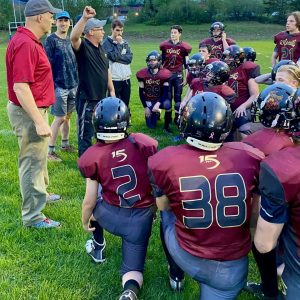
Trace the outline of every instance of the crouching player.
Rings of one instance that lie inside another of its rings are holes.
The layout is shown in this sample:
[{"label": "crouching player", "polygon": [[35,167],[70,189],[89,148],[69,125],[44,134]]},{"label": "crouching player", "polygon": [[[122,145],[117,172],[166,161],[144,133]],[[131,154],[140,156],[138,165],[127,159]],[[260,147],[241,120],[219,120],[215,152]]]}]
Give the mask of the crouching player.
[{"label": "crouching player", "polygon": [[[261,165],[260,179],[261,201],[261,208],[254,240],[254,247],[253,251],[261,273],[264,277],[262,291],[273,282],[277,283],[276,260],[276,248],[279,239],[279,245],[282,252],[282,256],[285,266],[282,276],[284,291],[284,299],[291,300],[300,300],[300,209],[300,146],[287,148],[273,153],[266,158]],[[265,299],[277,299],[276,293],[264,298]]]},{"label": "crouching player", "polygon": [[[121,270],[123,291],[118,300],[136,300],[143,281],[143,273],[148,241],[150,236],[154,210],[154,199],[151,193],[151,187],[147,177],[147,159],[157,151],[157,141],[143,134],[127,134],[130,116],[126,104],[116,97],[109,97],[100,101],[95,110],[93,118],[93,122],[96,134],[97,143],[88,149],[78,160],[78,165],[82,174],[86,179],[86,191],[82,207],[82,221],[84,230],[93,233],[93,239],[88,241],[85,248],[95,262],[100,263],[105,261],[104,249],[105,241],[103,234],[103,228],[109,232],[122,238],[122,265]],[[102,186],[103,196],[97,202],[97,197],[99,182]]]},{"label": "crouching player", "polygon": [[180,130],[189,145],[182,145],[165,148],[149,159],[149,166],[158,208],[162,211],[162,220],[165,242],[168,250],[177,265],[197,281],[201,288],[201,299],[235,299],[246,281],[248,270],[248,260],[247,255],[251,248],[250,222],[251,212],[251,199],[254,194],[259,171],[260,162],[264,156],[259,150],[239,142],[228,143],[222,144],[232,128],[233,117],[230,107],[222,97],[214,93],[206,92],[192,97],[185,107],[180,122]]},{"label": "crouching player", "polygon": [[146,126],[152,129],[156,127],[157,119],[161,109],[165,109],[164,129],[169,132],[170,130],[169,126],[172,120],[171,102],[168,98],[169,86],[169,80],[173,74],[168,70],[161,67],[161,55],[156,51],[150,51],[146,58],[147,68],[144,68],[137,72],[136,76],[139,83],[139,93],[140,99],[145,111]]}]

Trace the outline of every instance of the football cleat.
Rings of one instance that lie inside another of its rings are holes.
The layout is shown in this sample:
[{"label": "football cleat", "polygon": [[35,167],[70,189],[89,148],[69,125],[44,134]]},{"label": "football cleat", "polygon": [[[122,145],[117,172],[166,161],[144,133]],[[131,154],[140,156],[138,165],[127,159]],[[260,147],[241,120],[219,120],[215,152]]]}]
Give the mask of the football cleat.
[{"label": "football cleat", "polygon": [[169,276],[169,280],[170,288],[174,291],[179,292],[183,291],[184,285],[184,278],[182,279],[177,278],[179,277],[172,278],[170,274]]},{"label": "football cleat", "polygon": [[124,292],[120,295],[119,300],[138,300],[138,299],[135,293],[131,290],[127,289],[128,290],[122,291]]},{"label": "football cleat", "polygon": [[249,282],[248,281],[244,287],[244,290],[253,295],[258,299],[265,300],[277,300],[282,299],[281,296],[280,292],[279,295],[274,297],[270,297],[263,294],[262,287],[261,283]]},{"label": "football cleat", "polygon": [[93,239],[91,239],[87,241],[85,246],[87,254],[91,256],[91,257],[95,263],[102,263],[106,261],[105,255],[104,248],[105,250],[106,244],[105,240],[104,238],[103,244],[99,244]]}]

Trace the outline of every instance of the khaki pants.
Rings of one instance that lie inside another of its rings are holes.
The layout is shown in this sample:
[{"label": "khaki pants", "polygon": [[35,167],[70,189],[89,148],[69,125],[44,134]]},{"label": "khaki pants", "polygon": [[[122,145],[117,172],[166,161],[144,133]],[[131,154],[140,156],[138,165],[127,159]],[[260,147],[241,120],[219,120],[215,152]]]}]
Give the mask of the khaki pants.
[{"label": "khaki pants", "polygon": [[[18,139],[19,148],[20,150],[18,160],[18,169],[22,199],[22,218],[24,226],[30,226],[39,222],[46,218],[42,211],[46,204],[46,189],[48,185],[47,155],[48,149],[49,138],[43,138],[37,135],[35,125],[23,108],[10,103],[7,106],[9,120],[14,131]],[[45,121],[48,122],[48,116],[47,109],[40,108],[39,110]]]}]

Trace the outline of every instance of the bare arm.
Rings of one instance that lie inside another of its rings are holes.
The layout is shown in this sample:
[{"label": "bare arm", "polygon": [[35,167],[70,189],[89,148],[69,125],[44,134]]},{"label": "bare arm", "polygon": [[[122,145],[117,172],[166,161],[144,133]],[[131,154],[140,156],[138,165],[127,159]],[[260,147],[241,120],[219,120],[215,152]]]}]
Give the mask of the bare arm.
[{"label": "bare arm", "polygon": [[167,196],[163,195],[164,196],[158,197],[156,199],[156,204],[158,209],[162,211],[165,210],[170,210],[169,198],[168,200]]},{"label": "bare arm", "polygon": [[241,116],[246,115],[246,109],[249,108],[256,99],[259,94],[259,89],[258,84],[254,81],[256,80],[252,78],[248,80],[248,87],[250,96],[247,101],[242,104],[236,109],[234,113],[236,117],[240,117]]},{"label": "bare arm", "polygon": [[72,46],[76,51],[80,48],[81,42],[81,36],[83,32],[87,21],[91,18],[95,17],[96,13],[94,9],[90,6],[86,6],[84,9],[82,16],[79,20],[74,27],[71,32],[70,38]]},{"label": "bare arm", "polygon": [[276,247],[279,236],[283,228],[284,224],[280,224],[270,223],[266,221],[260,216],[258,219],[257,226],[254,239],[255,245],[257,249],[260,253],[267,253],[269,252]]},{"label": "bare arm", "polygon": [[271,73],[268,73],[260,75],[255,78],[255,82],[258,84],[272,84],[273,82],[271,77]]},{"label": "bare arm", "polygon": [[112,80],[112,75],[110,70],[108,70],[108,89],[110,96],[115,97],[115,91],[114,86]]},{"label": "bare arm", "polygon": [[229,46],[229,45],[226,39],[227,37],[226,33],[224,31],[222,34],[222,39],[223,49],[226,50]]},{"label": "bare arm", "polygon": [[34,122],[38,136],[45,137],[51,136],[51,129],[47,122],[46,123],[43,117],[39,111],[31,91],[28,83],[15,83],[13,87],[13,88],[18,100],[23,108],[32,120]]},{"label": "bare arm", "polygon": [[93,210],[96,204],[99,183],[97,181],[87,178],[86,181],[86,190],[84,199],[82,205],[82,223],[84,230],[90,232],[90,231],[94,231],[94,228],[89,228],[89,222],[92,215]]}]

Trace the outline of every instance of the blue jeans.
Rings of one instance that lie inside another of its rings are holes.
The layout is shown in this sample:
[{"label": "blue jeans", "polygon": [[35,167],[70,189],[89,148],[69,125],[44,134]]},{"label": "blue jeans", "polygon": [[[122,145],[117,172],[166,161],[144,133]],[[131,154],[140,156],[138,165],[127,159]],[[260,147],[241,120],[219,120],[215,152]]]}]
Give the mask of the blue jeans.
[{"label": "blue jeans", "polygon": [[285,287],[285,295],[284,299],[289,300],[300,300],[300,280],[299,275],[293,273],[296,273],[294,272],[286,265],[282,275],[282,280],[284,284],[283,284]]},{"label": "blue jeans", "polygon": [[231,261],[219,261],[207,259],[203,259],[192,255],[179,246],[176,236],[175,225],[176,218],[172,212],[168,211],[161,213],[166,246],[177,265],[199,283],[201,290],[201,295],[200,299],[205,300],[209,299],[210,300],[235,299],[245,284],[246,282],[248,271],[248,257],[246,256],[240,259]]}]

